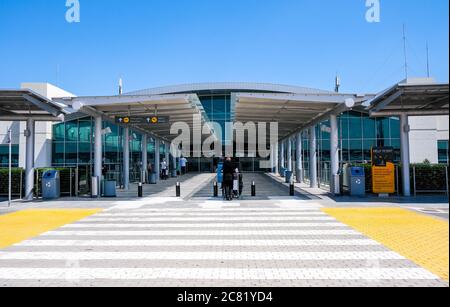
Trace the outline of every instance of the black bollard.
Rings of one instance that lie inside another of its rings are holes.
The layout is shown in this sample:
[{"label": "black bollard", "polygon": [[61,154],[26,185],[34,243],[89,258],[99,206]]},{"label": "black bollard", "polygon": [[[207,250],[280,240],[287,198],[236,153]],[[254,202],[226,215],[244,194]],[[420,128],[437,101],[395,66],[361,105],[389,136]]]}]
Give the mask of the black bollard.
[{"label": "black bollard", "polygon": [[251,191],[251,195],[252,197],[256,197],[256,185],[254,181],[252,182]]},{"label": "black bollard", "polygon": [[294,183],[295,182],[291,181],[290,186],[290,196],[295,196],[295,188]]},{"label": "black bollard", "polygon": [[176,197],[181,197],[181,187],[180,182],[177,182],[176,185]]},{"label": "black bollard", "polygon": [[213,194],[214,192],[214,197],[218,197],[218,183],[216,182],[214,182],[214,189]]},{"label": "black bollard", "polygon": [[141,198],[143,197],[143,187],[142,183],[139,183],[138,186],[138,197]]}]

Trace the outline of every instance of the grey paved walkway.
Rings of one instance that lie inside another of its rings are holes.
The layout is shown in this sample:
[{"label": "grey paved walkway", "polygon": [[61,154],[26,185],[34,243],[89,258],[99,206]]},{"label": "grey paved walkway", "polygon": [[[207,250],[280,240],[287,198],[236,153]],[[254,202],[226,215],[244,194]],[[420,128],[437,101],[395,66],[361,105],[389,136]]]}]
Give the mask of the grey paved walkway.
[{"label": "grey paved walkway", "polygon": [[[301,189],[296,189],[295,197],[289,197],[289,187],[284,185],[275,179],[263,173],[243,173],[244,183],[244,188],[242,198],[242,200],[262,200],[281,199],[314,200],[320,199],[319,198]],[[195,199],[213,199],[213,180],[211,180],[208,185],[203,188],[191,196]],[[251,187],[253,180],[256,185],[256,197],[251,197]],[[220,199],[222,194],[220,193]]]},{"label": "grey paved walkway", "polygon": [[0,252],[0,286],[218,286],[419,286],[449,286],[434,275],[322,212],[319,204],[311,201],[285,200],[240,203],[236,202],[167,200],[159,203],[156,197],[139,201],[125,202],[88,218],[15,245]]}]

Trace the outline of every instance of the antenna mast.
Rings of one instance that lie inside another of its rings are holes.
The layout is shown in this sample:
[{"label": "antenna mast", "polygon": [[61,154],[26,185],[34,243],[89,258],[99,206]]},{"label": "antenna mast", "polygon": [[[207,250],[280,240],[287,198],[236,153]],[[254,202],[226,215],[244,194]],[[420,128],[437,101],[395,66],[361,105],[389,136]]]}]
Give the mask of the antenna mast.
[{"label": "antenna mast", "polygon": [[429,53],[429,45],[427,40],[426,46],[427,60],[427,77],[430,78],[430,68]]},{"label": "antenna mast", "polygon": [[407,56],[406,39],[406,33],[405,24],[403,24],[403,44],[404,54],[405,70],[405,74],[407,80],[408,78],[408,65]]}]

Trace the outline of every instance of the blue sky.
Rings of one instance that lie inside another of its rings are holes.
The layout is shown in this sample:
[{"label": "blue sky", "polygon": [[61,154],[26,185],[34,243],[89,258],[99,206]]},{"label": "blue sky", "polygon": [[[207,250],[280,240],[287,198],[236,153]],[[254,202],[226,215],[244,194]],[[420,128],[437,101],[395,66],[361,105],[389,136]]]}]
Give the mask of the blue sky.
[{"label": "blue sky", "polygon": [[51,82],[78,95],[116,95],[118,78],[123,77],[125,91],[183,83],[215,81],[244,81],[277,83],[333,89],[334,77],[337,71],[342,78],[342,92],[377,92],[404,78],[402,36],[402,24],[406,24],[410,76],[426,76],[426,40],[430,45],[431,74],[439,81],[448,83],[449,69],[449,2],[445,0],[381,0],[381,23],[367,23],[365,19],[365,0],[85,0],[81,0],[81,23],[68,24],[65,19],[65,0],[0,0],[0,88],[16,88],[22,82]]}]

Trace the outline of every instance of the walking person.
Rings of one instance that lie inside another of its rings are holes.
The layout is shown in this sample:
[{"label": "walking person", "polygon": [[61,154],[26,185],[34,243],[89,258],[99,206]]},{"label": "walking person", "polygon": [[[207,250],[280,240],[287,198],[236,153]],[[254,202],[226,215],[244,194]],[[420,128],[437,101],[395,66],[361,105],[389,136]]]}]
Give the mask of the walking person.
[{"label": "walking person", "polygon": [[234,168],[233,165],[231,158],[227,157],[224,163],[223,170],[223,177],[224,175],[223,181],[225,193],[225,196],[226,200],[231,201],[233,197],[232,195],[233,181]]},{"label": "walking person", "polygon": [[166,159],[163,159],[162,163],[161,161],[161,176],[163,180],[167,180],[168,178],[168,165]]},{"label": "walking person", "polygon": [[181,171],[182,175],[185,175],[187,172],[187,160],[183,155],[180,160]]}]

